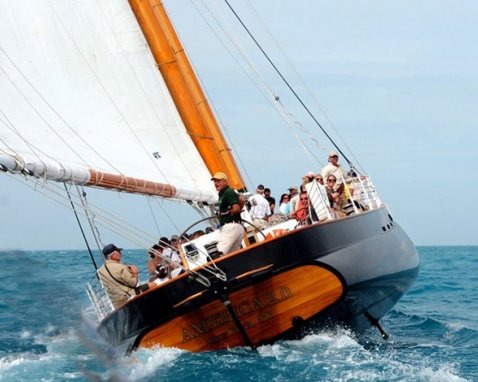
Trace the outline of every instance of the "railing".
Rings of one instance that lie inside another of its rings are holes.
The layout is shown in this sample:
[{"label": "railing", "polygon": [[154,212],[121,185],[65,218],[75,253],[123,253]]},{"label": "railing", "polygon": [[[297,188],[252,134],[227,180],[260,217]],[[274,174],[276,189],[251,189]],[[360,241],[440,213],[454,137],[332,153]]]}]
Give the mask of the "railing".
[{"label": "railing", "polygon": [[337,209],[333,209],[330,205],[326,188],[322,185],[316,182],[311,182],[305,186],[308,194],[312,213],[310,217],[312,221],[322,221],[329,220],[346,215],[355,214],[368,210],[380,207],[382,204],[371,180],[368,176],[361,176],[343,180],[343,185],[342,202]]},{"label": "railing", "polygon": [[352,199],[365,209],[374,209],[380,207],[382,203],[371,180],[369,176],[362,176],[353,178],[350,184],[353,191],[352,195]]},{"label": "railing", "polygon": [[315,213],[315,215],[312,220],[315,221],[321,221],[333,219],[335,215],[331,209],[326,189],[324,186],[314,181],[305,186],[309,197],[309,201],[311,208]]},{"label": "railing", "polygon": [[113,305],[110,300],[108,295],[100,280],[95,276],[91,281],[87,283],[86,288],[87,294],[90,300],[99,320],[100,321],[110,314],[114,309]]}]

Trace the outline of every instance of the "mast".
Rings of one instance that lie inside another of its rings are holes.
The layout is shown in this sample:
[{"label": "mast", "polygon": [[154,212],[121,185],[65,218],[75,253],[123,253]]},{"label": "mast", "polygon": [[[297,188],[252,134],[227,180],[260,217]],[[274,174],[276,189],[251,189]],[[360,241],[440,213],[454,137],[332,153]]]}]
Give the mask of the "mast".
[{"label": "mast", "polygon": [[244,182],[229,148],[196,77],[177,35],[167,15],[161,0],[129,0],[130,5],[136,17],[160,71],[174,101],[185,126],[211,174],[220,171],[227,173],[231,187],[240,190],[245,190]]}]

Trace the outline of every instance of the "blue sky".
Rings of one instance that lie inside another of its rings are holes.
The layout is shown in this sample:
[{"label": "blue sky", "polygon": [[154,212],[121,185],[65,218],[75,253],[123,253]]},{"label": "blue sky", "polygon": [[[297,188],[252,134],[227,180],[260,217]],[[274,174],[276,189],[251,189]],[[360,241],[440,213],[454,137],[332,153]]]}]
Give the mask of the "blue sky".
[{"label": "blue sky", "polygon": [[[454,245],[478,244],[473,219],[478,212],[474,194],[478,181],[478,156],[476,147],[478,118],[478,3],[474,1],[413,0],[396,2],[388,1],[263,1],[252,2],[280,45],[343,137],[362,166],[372,177],[383,200],[387,203],[395,218],[417,245]],[[259,182],[269,186],[276,198],[307,172],[320,170],[320,166],[310,161],[278,115],[213,36],[190,1],[169,1],[165,4],[223,123],[234,142],[234,147],[247,172],[248,186],[253,189]],[[84,247],[71,211],[31,191],[0,173],[0,249],[63,249]],[[328,130],[330,125],[301,84],[247,5],[248,1],[230,0],[276,63],[314,111]],[[313,134],[320,145],[309,145],[324,164],[330,145],[306,116],[259,55],[251,53],[253,59],[264,78],[302,127]],[[91,190],[91,197],[152,233],[157,230],[148,205],[140,198],[108,193],[108,199]],[[190,225],[185,213],[175,205],[169,213],[156,205],[161,233],[169,235]],[[216,4],[230,17],[222,2],[205,1],[209,8],[218,16]],[[173,228],[165,213],[174,214],[178,228]],[[241,31],[240,39],[249,52],[254,52]],[[104,233],[104,241],[122,240]],[[127,207],[115,206],[116,201],[126,201]],[[205,11],[202,2],[194,1],[198,9]],[[307,134],[301,133],[304,140],[311,143]]]}]

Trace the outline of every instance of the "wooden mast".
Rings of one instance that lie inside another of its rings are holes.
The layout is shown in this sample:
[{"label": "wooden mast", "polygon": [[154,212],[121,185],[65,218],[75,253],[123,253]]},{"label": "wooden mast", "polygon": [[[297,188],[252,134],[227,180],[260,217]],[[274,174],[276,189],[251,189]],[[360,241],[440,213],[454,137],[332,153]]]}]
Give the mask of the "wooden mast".
[{"label": "wooden mast", "polygon": [[160,71],[174,101],[185,126],[211,174],[220,171],[224,172],[228,175],[230,187],[240,190],[245,190],[244,182],[233,157],[191,66],[185,54],[184,50],[160,0],[128,0],[131,6],[145,37]]}]

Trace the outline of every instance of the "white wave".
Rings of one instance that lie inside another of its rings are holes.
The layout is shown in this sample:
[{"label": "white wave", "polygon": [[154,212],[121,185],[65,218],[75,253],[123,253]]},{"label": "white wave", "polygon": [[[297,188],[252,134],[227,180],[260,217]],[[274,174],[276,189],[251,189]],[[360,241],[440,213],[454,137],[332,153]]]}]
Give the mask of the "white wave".
[{"label": "white wave", "polygon": [[22,356],[18,356],[18,355],[14,358],[8,357],[10,356],[0,358],[0,374],[2,374],[8,370],[15,367],[22,365],[25,361],[26,359]]},{"label": "white wave", "polygon": [[27,372],[28,380],[39,380],[43,375],[43,371],[51,365],[57,363],[59,356],[57,355],[46,354],[24,353],[17,354],[1,358],[0,361],[0,381],[13,381],[26,380],[25,375]]},{"label": "white wave", "polygon": [[28,330],[24,330],[20,332],[19,336],[21,339],[30,338],[32,336],[32,332]]},{"label": "white wave", "polygon": [[447,321],[442,324],[448,329],[455,332],[459,331],[463,329],[467,329],[467,326],[463,323],[462,322],[457,320],[458,321]]},{"label": "white wave", "polygon": [[450,382],[463,382],[467,380],[458,375],[459,372],[453,363],[440,363],[434,358],[424,357],[419,350],[406,355],[391,343],[383,347],[379,345],[370,349],[364,348],[356,339],[354,334],[348,331],[341,329],[336,330],[319,332],[308,335],[301,340],[293,341],[280,341],[272,345],[263,346],[257,349],[260,357],[275,359],[274,364],[280,363],[279,368],[285,375],[291,366],[300,369],[303,376],[320,375],[319,379],[339,381],[355,381],[359,380],[368,381],[401,380]]},{"label": "white wave", "polygon": [[350,331],[343,329],[339,329],[332,331],[325,331],[313,334],[308,335],[299,341],[302,344],[307,346],[311,345],[322,344],[326,344],[335,348],[339,348],[360,347],[360,346],[354,338],[354,334]]},{"label": "white wave", "polygon": [[175,361],[179,358],[184,351],[174,348],[164,348],[146,349],[142,348],[133,353],[129,358],[124,358],[119,366],[120,371],[131,381],[135,381],[155,375],[155,372],[165,366],[169,368],[173,366]]},{"label": "white wave", "polygon": [[277,343],[276,344],[270,345],[265,345],[258,348],[257,350],[260,355],[264,357],[272,357],[277,359],[281,359],[286,351],[286,349],[281,345]]},{"label": "white wave", "polygon": [[305,348],[320,345],[326,345],[338,348],[356,347],[360,347],[355,338],[355,334],[348,330],[341,328],[336,328],[338,329],[326,330],[315,333],[309,334],[298,340],[292,340],[282,341],[268,347],[264,346],[258,349],[262,348],[265,353],[266,349],[273,348],[276,346],[282,346],[279,344],[283,344],[289,347],[296,347]]},{"label": "white wave", "polygon": [[434,370],[432,367],[425,367],[417,371],[416,375],[424,380],[428,381],[441,382],[467,382],[468,380],[457,375],[456,376],[457,371],[455,369],[454,365],[446,364]]}]

